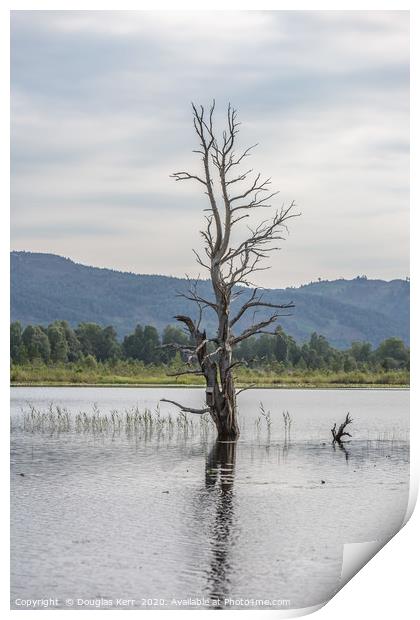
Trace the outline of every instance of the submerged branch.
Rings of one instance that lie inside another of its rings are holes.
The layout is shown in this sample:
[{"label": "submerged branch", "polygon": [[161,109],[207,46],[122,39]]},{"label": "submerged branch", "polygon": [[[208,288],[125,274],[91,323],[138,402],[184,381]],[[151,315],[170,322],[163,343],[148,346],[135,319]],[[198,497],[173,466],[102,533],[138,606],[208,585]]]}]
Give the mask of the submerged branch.
[{"label": "submerged branch", "polygon": [[340,446],[342,443],[342,437],[346,436],[351,437],[352,435],[344,430],[346,427],[354,421],[351,418],[349,413],[347,413],[345,420],[339,427],[336,431],[337,424],[336,422],[331,430],[333,437],[333,444],[338,443]]}]

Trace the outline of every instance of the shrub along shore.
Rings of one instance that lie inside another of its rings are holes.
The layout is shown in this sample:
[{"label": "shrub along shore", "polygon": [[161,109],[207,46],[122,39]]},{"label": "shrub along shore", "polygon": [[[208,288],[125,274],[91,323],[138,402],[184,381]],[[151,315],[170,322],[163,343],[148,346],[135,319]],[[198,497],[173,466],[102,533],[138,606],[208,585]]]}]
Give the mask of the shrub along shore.
[{"label": "shrub along shore", "polygon": [[[47,327],[28,325],[24,330],[18,321],[11,324],[11,385],[160,385],[195,386],[204,385],[201,377],[194,375],[174,375],[186,368],[180,352],[164,345],[172,343],[188,347],[188,337],[177,326],[168,326],[161,336],[153,326],[139,326],[119,343],[114,327],[104,327],[91,323],[83,323],[73,330],[66,321],[56,321]],[[384,341],[375,349],[367,342],[355,342],[346,350],[335,349],[322,335],[313,333],[309,341],[300,345],[279,327],[274,335],[263,335],[245,340],[235,350],[235,360],[240,362],[235,373],[238,386],[279,387],[400,387],[409,385],[409,350],[400,339],[390,338]]]},{"label": "shrub along shore", "polygon": [[[141,362],[119,362],[112,364],[98,362],[94,368],[84,368],[76,363],[46,365],[42,363],[12,365],[11,376],[12,385],[42,385],[47,386],[82,385],[121,386],[161,385],[172,386],[200,386],[205,384],[200,377],[185,375],[176,378],[168,375],[168,367],[153,365],[145,365]],[[280,372],[267,369],[241,369],[236,373],[238,387],[254,384],[257,387],[373,387],[377,386],[388,387],[403,387],[409,385],[409,370],[365,371],[336,372],[327,370],[321,371],[300,371],[284,370]]]}]

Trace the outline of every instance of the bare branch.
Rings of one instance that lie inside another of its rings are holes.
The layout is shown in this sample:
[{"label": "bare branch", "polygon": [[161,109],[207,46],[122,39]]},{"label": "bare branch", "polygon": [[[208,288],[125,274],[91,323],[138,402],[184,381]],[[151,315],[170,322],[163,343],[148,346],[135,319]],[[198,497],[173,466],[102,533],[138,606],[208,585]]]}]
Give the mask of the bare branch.
[{"label": "bare branch", "polygon": [[246,190],[242,193],[230,198],[230,202],[232,203],[238,200],[245,198],[249,195],[256,191],[259,192],[263,191],[267,191],[267,186],[271,183],[271,179],[269,177],[260,183],[261,173],[258,173],[251,187]]},{"label": "bare branch", "polygon": [[162,349],[171,349],[179,351],[195,351],[195,347],[191,345],[182,345],[178,343],[164,343],[166,344],[162,344],[155,348]]},{"label": "bare branch", "polygon": [[206,299],[197,293],[197,289],[199,280],[192,281],[187,277],[189,284],[189,288],[188,293],[183,293],[181,292],[177,294],[178,297],[182,297],[190,301],[193,301],[206,307],[210,307],[217,312],[217,304],[210,300]]},{"label": "bare branch", "polygon": [[205,182],[209,199],[215,222],[217,231],[215,243],[215,249],[219,250],[223,237],[221,220],[214,193],[213,186],[213,182],[210,171],[209,160],[210,152],[215,142],[215,137],[213,131],[213,116],[215,105],[214,100],[209,113],[209,121],[207,123],[204,117],[204,108],[200,105],[200,110],[192,103],[193,113],[193,120],[195,129],[200,139],[203,153],[203,164],[205,175]]},{"label": "bare branch", "polygon": [[196,327],[193,321],[190,317],[182,315],[177,315],[173,317],[177,320],[177,321],[182,322],[185,324],[191,335],[191,336],[195,337],[196,335]]},{"label": "bare branch", "polygon": [[185,406],[175,401],[163,398],[164,399],[160,399],[160,402],[166,402],[174,405],[181,409],[182,412],[198,414],[202,415],[203,414],[210,412],[210,408],[208,407],[200,409],[193,408]]},{"label": "bare branch", "polygon": [[226,186],[229,186],[235,183],[240,182],[245,180],[249,174],[253,172],[253,169],[250,169],[240,174],[236,177],[230,180],[226,180]]},{"label": "bare branch", "polygon": [[177,172],[170,175],[170,177],[175,179],[176,181],[189,180],[196,180],[205,185],[206,185],[206,181],[205,181],[196,175],[193,175],[185,171],[180,171],[182,172]]},{"label": "bare branch", "polygon": [[257,142],[256,144],[253,145],[245,149],[243,153],[235,159],[234,155],[232,154],[229,159],[226,165],[226,172],[228,172],[231,168],[240,164],[244,159],[250,155],[251,150],[252,150],[258,146]]},{"label": "bare branch", "polygon": [[187,370],[172,372],[174,373],[167,373],[167,376],[172,377],[176,377],[184,375],[202,375],[202,370],[200,369],[185,369]]},{"label": "bare branch", "polygon": [[268,302],[264,302],[262,299],[264,292],[261,293],[260,297],[256,300],[256,294],[258,289],[256,288],[248,302],[244,303],[238,312],[235,316],[230,322],[230,327],[232,327],[249,309],[257,307],[261,307],[281,309],[288,309],[296,307],[293,302],[289,302],[284,304],[276,304]]},{"label": "bare branch", "polygon": [[[274,314],[269,318],[249,327],[242,332],[242,334],[236,337],[232,337],[231,344],[235,345],[245,339],[249,338],[249,337],[258,333],[263,333],[261,330],[268,326],[272,324],[278,319],[280,315]],[[263,332],[266,333],[272,334],[272,332]]]},{"label": "bare branch", "polygon": [[256,383],[252,383],[251,385],[245,386],[240,389],[236,391],[236,396],[237,396],[241,393],[250,389],[253,389],[258,386],[257,385]]}]

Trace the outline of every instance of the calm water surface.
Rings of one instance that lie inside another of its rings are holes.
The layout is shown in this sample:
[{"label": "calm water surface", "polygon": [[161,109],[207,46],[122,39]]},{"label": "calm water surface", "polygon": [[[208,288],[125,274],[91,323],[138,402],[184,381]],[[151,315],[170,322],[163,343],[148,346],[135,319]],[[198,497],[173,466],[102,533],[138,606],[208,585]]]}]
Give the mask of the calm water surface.
[{"label": "calm water surface", "polygon": [[[146,429],[94,432],[76,428],[74,418],[80,411],[90,414],[95,404],[104,415],[113,410],[155,408],[160,397],[170,398],[196,407],[202,404],[202,390],[155,388],[12,388],[11,462],[12,554],[11,600],[49,598],[85,600],[81,607],[90,607],[96,599],[133,599],[136,608],[194,606],[197,598],[199,607],[207,607],[209,599],[222,608],[239,608],[238,599],[288,599],[292,608],[311,606],[328,600],[340,586],[343,543],[389,539],[400,527],[407,507],[409,475],[408,390],[253,390],[240,395],[241,438],[237,445],[215,443],[211,425],[205,426],[198,416],[188,416],[188,425],[176,423],[177,410],[163,402],[160,408],[161,419],[171,413],[174,424]],[[68,408],[72,427],[61,433],[24,428],[23,419],[29,403],[46,411],[51,402]],[[348,410],[353,415],[352,438],[345,451],[331,447],[330,429],[335,421],[341,422]],[[292,419],[290,435],[284,429],[282,410],[288,410]],[[271,414],[270,427],[259,413],[260,401]]]}]

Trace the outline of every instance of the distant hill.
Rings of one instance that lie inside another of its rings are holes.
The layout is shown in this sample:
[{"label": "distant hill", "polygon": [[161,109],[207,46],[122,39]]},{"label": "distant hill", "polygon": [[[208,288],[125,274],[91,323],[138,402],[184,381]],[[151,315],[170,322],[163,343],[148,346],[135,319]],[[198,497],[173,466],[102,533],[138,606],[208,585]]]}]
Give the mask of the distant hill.
[{"label": "distant hill", "polygon": [[[154,325],[160,330],[172,322],[174,314],[194,312],[194,305],[177,295],[187,288],[187,280],[157,275],[140,275],[80,265],[67,258],[51,254],[24,252],[11,252],[11,320],[18,320],[25,324],[48,324],[55,320],[64,319],[74,326],[81,322],[91,322],[115,326],[120,337],[132,331],[137,323]],[[334,347],[345,348],[356,340],[368,340],[375,346],[387,337],[396,336],[409,343],[409,283],[403,280],[384,281],[362,278],[350,280],[321,281],[304,285],[298,288],[268,289],[264,295],[267,300],[278,303],[293,301],[296,305],[292,316],[280,320],[282,327],[299,342],[306,340],[315,331],[325,336]],[[200,289],[203,294],[210,294],[210,282],[201,282]],[[215,325],[211,314],[206,314],[205,322],[209,329]],[[267,316],[268,311],[260,311],[259,320]],[[242,328],[248,324],[244,319],[237,327]]]}]

